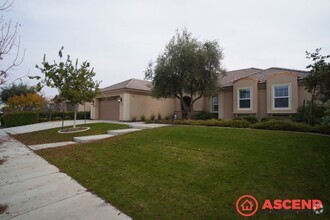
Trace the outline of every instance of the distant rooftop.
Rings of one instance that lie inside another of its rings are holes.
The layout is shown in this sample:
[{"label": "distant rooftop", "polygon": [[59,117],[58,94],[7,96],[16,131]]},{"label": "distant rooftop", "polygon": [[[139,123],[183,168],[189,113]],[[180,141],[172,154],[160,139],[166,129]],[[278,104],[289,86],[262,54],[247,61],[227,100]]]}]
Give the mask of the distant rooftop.
[{"label": "distant rooftop", "polygon": [[124,81],[104,88],[100,90],[103,92],[107,91],[111,91],[123,89],[129,89],[138,90],[149,91],[151,90],[150,86],[151,84],[149,81],[137,79],[131,79]]}]

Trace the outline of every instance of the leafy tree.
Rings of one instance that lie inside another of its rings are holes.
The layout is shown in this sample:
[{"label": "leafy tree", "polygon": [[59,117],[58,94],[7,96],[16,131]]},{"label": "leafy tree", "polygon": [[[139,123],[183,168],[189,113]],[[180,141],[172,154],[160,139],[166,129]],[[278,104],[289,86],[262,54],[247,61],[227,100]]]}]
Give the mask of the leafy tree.
[{"label": "leafy tree", "polygon": [[205,95],[213,94],[219,92],[219,84],[218,80],[220,74],[224,74],[225,70],[222,68],[221,63],[223,56],[222,48],[219,47],[218,42],[214,41],[200,41],[192,36],[185,28],[182,33],[177,32],[166,46],[165,51],[158,56],[155,67],[151,61],[145,73],[145,78],[152,80],[152,95],[157,98],[162,98],[175,97],[180,100],[183,112],[183,116],[190,118],[192,114],[194,103]]},{"label": "leafy tree", "polygon": [[6,110],[7,112],[12,111],[39,111],[43,109],[46,105],[47,102],[46,102],[45,98],[36,93],[29,93],[31,94],[22,95],[24,94],[17,96],[13,96],[9,98],[8,99],[6,103],[7,105]]},{"label": "leafy tree", "polygon": [[29,77],[39,79],[40,81],[37,86],[39,90],[45,85],[52,88],[58,88],[59,96],[67,101],[67,102],[75,105],[74,118],[74,122],[73,127],[76,128],[77,106],[78,104],[82,104],[84,102],[91,102],[99,92],[99,82],[92,79],[95,75],[94,68],[90,69],[90,63],[86,61],[82,62],[82,63],[79,67],[77,58],[74,64],[69,55],[67,55],[66,61],[62,61],[63,54],[62,52],[64,48],[62,47],[58,54],[60,58],[59,64],[55,60],[53,64],[46,61],[46,54],[44,56],[41,68],[37,64],[36,67],[44,74],[44,78],[42,80],[39,76]]},{"label": "leafy tree", "polygon": [[314,103],[316,99],[318,99],[323,102],[324,102],[330,99],[330,63],[325,62],[330,56],[330,55],[323,56],[320,53],[321,48],[318,48],[314,53],[310,53],[306,51],[306,58],[312,60],[312,64],[311,64],[306,67],[309,71],[309,75],[306,78],[305,85],[307,90],[312,94],[309,114],[308,119],[308,123],[311,124],[313,123],[313,117]]},{"label": "leafy tree", "polygon": [[0,97],[2,102],[7,102],[8,98],[15,96],[25,95],[35,93],[37,92],[35,87],[22,83],[18,84],[13,84],[2,89]]}]

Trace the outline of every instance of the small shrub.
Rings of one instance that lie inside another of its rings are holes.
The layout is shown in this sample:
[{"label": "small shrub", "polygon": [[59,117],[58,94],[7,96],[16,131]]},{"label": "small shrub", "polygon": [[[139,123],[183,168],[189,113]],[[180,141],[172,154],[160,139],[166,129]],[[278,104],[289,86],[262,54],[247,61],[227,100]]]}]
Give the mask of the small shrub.
[{"label": "small shrub", "polygon": [[9,113],[3,116],[4,127],[12,127],[19,126],[23,125],[34,124],[39,122],[39,113],[37,112],[16,112],[14,113]]},{"label": "small shrub", "polygon": [[223,127],[229,127],[244,128],[248,128],[250,125],[251,124],[247,121],[243,120],[222,120],[221,122],[220,120],[218,126]]},{"label": "small shrub", "polygon": [[192,119],[195,120],[201,120],[216,119],[218,118],[218,113],[207,112],[205,111],[199,111],[201,112],[196,112],[192,115]]},{"label": "small shrub", "polygon": [[259,121],[264,122],[271,120],[278,120],[271,116],[267,116],[265,117],[264,117]]},{"label": "small shrub", "polygon": [[150,118],[151,121],[154,121],[155,119],[155,115],[153,113]]},{"label": "small shrub", "polygon": [[260,122],[255,124],[251,126],[252,128],[259,129],[279,130],[297,131],[308,132],[313,132],[313,127],[307,124],[303,123],[293,122],[282,120],[268,120],[270,121]]},{"label": "small shrub", "polygon": [[159,113],[157,117],[157,120],[162,120],[162,117],[160,113]]},{"label": "small shrub", "polygon": [[134,117],[132,118],[132,122],[134,122],[138,119],[135,117]]},{"label": "small shrub", "polygon": [[4,118],[2,114],[0,117],[0,120],[1,126],[4,126],[4,119],[3,121]]},{"label": "small shrub", "polygon": [[247,116],[243,116],[242,119],[247,121],[251,123],[252,124],[259,122],[258,121],[257,117],[253,115],[249,115]]},{"label": "small shrub", "polygon": [[140,116],[141,120],[141,121],[145,121],[146,119],[144,114]]},{"label": "small shrub", "polygon": [[[293,115],[292,120],[295,122],[303,122],[307,123],[308,121],[309,114],[310,108],[310,101],[307,101],[304,108],[303,106],[298,107],[297,112],[297,113]],[[324,117],[326,109],[325,106],[322,105],[315,102],[313,106],[313,111],[312,124],[321,124],[322,120],[322,117]]]},{"label": "small shrub", "polygon": [[170,120],[170,116],[166,116],[165,119],[166,120]]}]

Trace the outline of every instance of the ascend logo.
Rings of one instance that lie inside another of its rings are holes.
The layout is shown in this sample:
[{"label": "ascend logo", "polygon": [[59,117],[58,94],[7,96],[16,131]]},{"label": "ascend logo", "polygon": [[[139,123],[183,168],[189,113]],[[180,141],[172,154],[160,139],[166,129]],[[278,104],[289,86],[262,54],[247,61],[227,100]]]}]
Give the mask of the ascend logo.
[{"label": "ascend logo", "polygon": [[258,208],[258,201],[253,196],[249,195],[244,195],[237,199],[236,204],[236,209],[239,214],[243,216],[248,217],[253,215],[257,212]]},{"label": "ascend logo", "polygon": [[[313,212],[316,214],[323,214],[323,204],[321,200],[317,199],[306,199],[308,200],[300,199],[278,199],[272,200],[266,199],[262,204],[260,211],[266,211],[266,213],[273,213],[278,212],[283,213],[302,213],[300,214],[306,213],[306,211],[310,213]],[[244,195],[237,199],[236,204],[236,209],[238,213],[242,216],[247,217],[253,216],[258,210],[258,202],[256,198],[250,195]]]}]

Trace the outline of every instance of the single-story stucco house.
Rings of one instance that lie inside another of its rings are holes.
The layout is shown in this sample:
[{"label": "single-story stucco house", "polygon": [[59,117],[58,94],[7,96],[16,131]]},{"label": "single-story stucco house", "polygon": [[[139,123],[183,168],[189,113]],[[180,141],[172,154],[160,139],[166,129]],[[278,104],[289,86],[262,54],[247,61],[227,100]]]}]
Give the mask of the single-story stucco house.
[{"label": "single-story stucco house", "polygon": [[[296,113],[298,107],[303,105],[304,100],[310,100],[311,94],[305,89],[304,82],[304,78],[308,75],[308,71],[303,71],[272,67],[267,69],[249,68],[232,71],[228,71],[225,76],[220,79],[219,83],[222,88],[220,92],[211,96],[206,96],[194,103],[194,111],[207,111],[217,113],[219,119],[230,119],[242,115],[254,115],[260,119],[267,116],[286,116]],[[152,98],[150,94],[150,82],[143,80],[135,79],[131,79],[105,88],[101,89],[101,94],[94,100],[91,110],[91,119],[127,121],[140,120],[143,115],[148,119],[153,115],[157,117],[159,113],[163,118],[175,114],[180,115],[181,109],[180,101],[176,98],[158,99]]]}]

